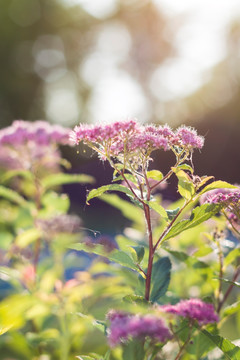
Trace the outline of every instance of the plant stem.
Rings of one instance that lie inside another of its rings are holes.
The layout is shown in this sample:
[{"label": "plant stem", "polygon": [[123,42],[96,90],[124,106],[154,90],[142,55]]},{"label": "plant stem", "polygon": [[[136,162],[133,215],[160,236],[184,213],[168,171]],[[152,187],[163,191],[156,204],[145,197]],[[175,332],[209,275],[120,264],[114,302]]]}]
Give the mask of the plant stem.
[{"label": "plant stem", "polygon": [[175,360],[179,360],[180,359],[183,352],[183,351],[189,342],[191,338],[192,334],[192,327],[190,323],[189,327],[190,325],[190,330],[187,338],[183,345],[181,346],[177,355],[175,359]]},{"label": "plant stem", "polygon": [[[234,286],[234,284],[231,284],[228,288],[221,302],[219,302],[217,309],[217,313],[219,313],[221,311],[222,307],[230,294]],[[235,272],[233,276],[232,280],[234,283],[237,279],[240,273],[240,267],[238,267]]]},{"label": "plant stem", "polygon": [[158,247],[164,239],[164,238],[170,230],[174,223],[182,212],[190,202],[192,200],[187,201],[189,202],[185,202],[184,206],[182,207],[171,221],[164,231],[163,232],[159,238],[157,242],[154,246],[153,251],[154,249],[154,253],[156,251]]}]

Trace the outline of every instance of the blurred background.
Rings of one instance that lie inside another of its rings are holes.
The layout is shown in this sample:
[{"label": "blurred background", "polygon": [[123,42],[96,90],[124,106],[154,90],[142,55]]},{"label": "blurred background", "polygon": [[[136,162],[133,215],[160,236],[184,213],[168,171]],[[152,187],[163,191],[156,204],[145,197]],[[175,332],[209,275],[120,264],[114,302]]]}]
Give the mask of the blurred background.
[{"label": "blurred background", "polygon": [[[195,0],[51,0],[0,0],[0,127],[9,126],[15,119],[33,120],[41,119],[71,127],[81,122],[95,123],[120,120],[129,117],[136,117],[142,122],[167,123],[174,127],[183,123],[196,127],[200,133],[206,137],[206,144],[201,154],[195,153],[196,172],[200,175],[208,174],[233,183],[240,182],[240,154],[239,150],[240,122],[240,0],[217,1]],[[89,163],[89,154],[77,156],[75,149],[66,151],[78,172],[98,173],[98,180],[104,182],[106,165],[99,164],[95,158],[91,158]],[[156,158],[163,168],[169,166],[167,155],[160,155]]]}]

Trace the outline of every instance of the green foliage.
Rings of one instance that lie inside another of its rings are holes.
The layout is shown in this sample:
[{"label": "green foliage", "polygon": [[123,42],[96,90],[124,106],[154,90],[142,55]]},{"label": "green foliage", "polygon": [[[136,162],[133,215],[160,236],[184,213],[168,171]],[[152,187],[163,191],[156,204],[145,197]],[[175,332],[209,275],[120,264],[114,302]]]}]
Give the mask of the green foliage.
[{"label": "green foliage", "polygon": [[209,219],[216,214],[219,210],[219,206],[215,204],[205,204],[195,208],[192,213],[190,218],[187,220],[183,220],[179,222],[174,225],[173,226],[164,238],[164,240],[167,240],[171,238],[176,236],[184,231],[196,226]]},{"label": "green foliage", "polygon": [[88,175],[83,174],[77,175],[79,174],[68,174],[59,173],[55,174],[52,174],[47,176],[42,179],[41,183],[45,190],[46,190],[50,188],[62,185],[73,183],[92,183],[94,182],[94,178]]},{"label": "green foliage", "polygon": [[133,196],[132,192],[126,187],[122,185],[116,184],[111,184],[109,185],[105,185],[100,187],[96,189],[91,190],[88,194],[86,199],[87,203],[92,199],[100,196],[106,192],[109,191],[117,191],[122,192],[126,194],[131,197]]},{"label": "green foliage", "polygon": [[70,246],[70,248],[75,250],[89,252],[87,253],[92,253],[98,255],[108,258],[109,260],[134,270],[138,270],[138,269],[131,257],[126,252],[119,250],[114,250],[108,253],[107,253],[105,248],[104,246],[99,244],[97,245],[90,245],[90,246],[84,243],[79,243],[81,244],[74,244]]},{"label": "green foliage", "polygon": [[206,330],[203,330],[201,331],[203,335],[220,349],[224,354],[226,359],[231,360],[238,360],[240,356],[240,347],[237,346],[232,343],[227,339],[224,338],[218,335],[213,335]]},{"label": "green foliage", "polygon": [[153,302],[157,302],[166,292],[167,291],[170,280],[171,263],[168,257],[164,257],[159,259],[153,264],[152,273],[152,283],[150,295],[150,300]]}]

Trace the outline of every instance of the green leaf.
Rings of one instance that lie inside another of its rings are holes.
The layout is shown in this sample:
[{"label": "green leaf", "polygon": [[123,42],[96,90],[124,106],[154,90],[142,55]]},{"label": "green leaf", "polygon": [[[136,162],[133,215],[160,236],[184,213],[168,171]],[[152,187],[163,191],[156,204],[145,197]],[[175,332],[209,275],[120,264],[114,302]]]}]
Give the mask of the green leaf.
[{"label": "green leaf", "polygon": [[158,170],[150,170],[152,171],[148,171],[147,173],[147,177],[149,180],[149,178],[154,180],[161,181],[163,179],[163,175],[162,172],[161,172]]},{"label": "green leaf", "polygon": [[237,187],[224,181],[219,180],[214,182],[213,182],[205,187],[198,195],[202,195],[202,194],[211,190],[226,188],[232,189],[236,189]]},{"label": "green leaf", "polygon": [[121,265],[129,268],[134,270],[138,270],[138,269],[131,257],[125,252],[120,250],[114,250],[107,254],[104,246],[99,244],[91,246],[87,245],[84,243],[80,243],[78,244],[74,244],[70,246],[70,248],[76,250],[80,251],[84,251],[88,253],[93,253],[107,258],[111,261],[115,262]]},{"label": "green leaf", "polygon": [[133,195],[131,191],[126,187],[122,185],[116,184],[112,184],[108,185],[105,185],[96,189],[91,190],[88,194],[87,199],[86,198],[87,203],[92,199],[100,196],[106,192],[109,191],[119,191],[124,193],[130,196],[131,197],[133,197]]},{"label": "green leaf", "polygon": [[123,301],[130,303],[138,304],[143,305],[148,305],[148,301],[142,296],[138,295],[136,295],[130,294],[132,295],[127,295],[123,297]]},{"label": "green leaf", "polygon": [[0,197],[2,197],[15,203],[21,206],[28,206],[28,204],[26,200],[16,192],[15,191],[10,189],[3,186],[0,186]]},{"label": "green leaf", "polygon": [[185,170],[190,171],[193,175],[193,170],[191,166],[187,164],[180,164],[182,165],[178,165],[176,169],[177,171],[180,170]]},{"label": "green leaf", "polygon": [[33,179],[33,175],[31,171],[27,170],[19,169],[21,170],[17,169],[16,170],[12,170],[8,171],[2,176],[1,180],[3,183],[8,181],[17,176],[20,176],[28,180],[32,180]]},{"label": "green leaf", "polygon": [[233,314],[240,311],[240,301],[238,301],[234,303],[229,306],[228,305],[225,309],[224,307],[223,315],[221,316],[225,317]]},{"label": "green leaf", "polygon": [[138,245],[140,246],[132,246],[130,247],[130,251],[131,251],[133,259],[136,263],[140,264],[143,259],[145,253],[145,249],[144,246]]},{"label": "green leaf", "polygon": [[106,328],[107,330],[106,322],[98,320],[94,320],[92,323],[94,327],[101,331],[102,332],[106,335]]},{"label": "green leaf", "polygon": [[139,229],[143,230],[145,225],[144,220],[143,214],[142,210],[137,207],[128,201],[121,199],[118,195],[114,194],[104,194],[100,196],[100,199],[120,210],[124,217],[125,217],[133,222]]},{"label": "green leaf", "polygon": [[166,210],[167,215],[169,220],[171,221],[178,213],[180,209],[179,206],[178,208],[171,210]]},{"label": "green leaf", "polygon": [[[124,175],[125,178],[135,184],[138,185],[137,181],[134,175],[126,173]],[[119,181],[125,181],[123,177],[124,176],[119,175],[120,176],[114,177],[112,181],[114,182]]]},{"label": "green leaf", "polygon": [[178,178],[178,191],[182,197],[188,200],[192,199],[195,193],[195,189],[193,184],[189,176],[182,170],[178,170],[177,172],[176,170],[176,175]]},{"label": "green leaf", "polygon": [[98,360],[102,359],[100,357],[96,358],[96,356],[92,357],[92,356],[83,355],[81,356],[76,356],[77,359],[82,360],[97,360],[100,359]]},{"label": "green leaf", "polygon": [[194,227],[209,219],[219,211],[219,206],[216,204],[204,204],[200,206],[199,206],[194,209],[190,218],[191,219],[183,220],[175,224],[166,235],[163,240],[166,240],[176,236],[182,232]]},{"label": "green leaf", "polygon": [[31,228],[33,229],[29,229],[20,234],[16,237],[15,244],[21,248],[23,248],[34,242],[41,237],[41,232],[40,230],[36,228]]},{"label": "green leaf", "polygon": [[161,297],[166,293],[170,280],[171,263],[168,257],[163,257],[156,261],[153,265],[151,283],[150,301],[156,302]]},{"label": "green leaf", "polygon": [[221,278],[217,278],[220,280],[226,283],[228,283],[238,287],[240,287],[240,283],[235,281],[232,281],[227,279]]},{"label": "green leaf", "polygon": [[91,176],[83,174],[69,174],[59,173],[57,174],[53,174],[49,175],[43,179],[42,180],[42,185],[45,189],[49,189],[49,188],[66,184],[75,183],[93,183],[95,179]]},{"label": "green leaf", "polygon": [[154,200],[150,200],[152,201],[144,201],[145,203],[149,205],[149,207],[155,211],[162,217],[166,220],[168,219],[168,215],[165,209],[159,204]]},{"label": "green leaf", "polygon": [[59,194],[55,192],[51,191],[45,194],[42,198],[42,204],[45,208],[45,209],[41,211],[50,215],[53,214],[66,213],[68,210],[70,205],[70,201],[67,195],[65,194]]},{"label": "green leaf", "polygon": [[111,350],[108,350],[105,355],[103,360],[110,360]]},{"label": "green leaf", "polygon": [[224,338],[218,335],[213,335],[206,330],[201,330],[202,334],[203,334],[215,344],[224,354],[227,360],[239,360],[240,358],[240,347],[236,346],[227,339]]},{"label": "green leaf", "polygon": [[213,344],[213,342],[200,332],[201,333],[195,334],[197,335],[192,336],[193,340],[187,347],[187,352],[192,355],[193,355],[195,359],[202,359],[202,356],[206,355],[206,354],[214,348],[215,348],[215,344]]},{"label": "green leaf", "polygon": [[123,348],[123,352],[122,359],[125,360],[144,360],[145,354],[143,341],[137,339],[133,339],[135,340],[132,340],[126,344],[122,346]]},{"label": "green leaf", "polygon": [[172,250],[168,248],[164,247],[164,251],[165,250],[175,257],[177,259],[182,262],[186,263],[187,266],[197,269],[208,269],[209,267],[210,266],[206,263],[199,260],[193,256],[189,256],[189,255],[183,252]]},{"label": "green leaf", "polygon": [[240,256],[240,248],[237,248],[233,250],[229,252],[229,253],[224,260],[224,266],[226,267],[233,263],[233,262],[238,261],[238,260]]}]

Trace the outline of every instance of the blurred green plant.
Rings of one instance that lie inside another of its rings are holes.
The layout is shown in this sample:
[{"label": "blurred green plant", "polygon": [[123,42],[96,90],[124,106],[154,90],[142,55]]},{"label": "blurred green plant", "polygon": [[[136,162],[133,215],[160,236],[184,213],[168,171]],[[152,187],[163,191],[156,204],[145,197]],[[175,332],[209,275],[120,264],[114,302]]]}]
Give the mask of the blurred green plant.
[{"label": "blurred green plant", "polygon": [[[195,175],[192,157],[193,148],[203,146],[203,140],[193,129],[181,127],[174,132],[168,127],[139,127],[134,121],[97,127],[80,126],[70,135],[76,142],[83,140],[114,167],[113,183],[87,192],[87,203],[92,202],[96,197],[118,209],[132,224],[123,233],[116,235],[114,243],[103,237],[86,236],[81,220],[75,215],[69,214],[70,201],[68,196],[62,192],[62,185],[76,182],[93,183],[94,179],[84,174],[79,175],[62,172],[70,165],[61,159],[61,155],[49,156],[49,149],[54,149],[52,155],[56,153],[56,129],[42,122],[33,124],[19,122],[0,132],[0,146],[6,150],[18,144],[19,154],[29,153],[28,162],[17,162],[1,160],[0,211],[0,278],[1,282],[0,321],[0,343],[1,359],[32,360],[100,359],[105,360],[150,360],[239,359],[240,348],[235,344],[240,306],[238,290],[239,261],[238,230],[239,188],[223,181],[213,181],[212,177],[200,177]],[[173,151],[176,156],[176,163],[165,176],[158,170],[149,170],[151,152],[160,148]],[[166,202],[160,194],[165,182],[175,175],[177,180],[180,199],[172,203]],[[86,264],[86,257],[78,255],[77,250],[89,254],[90,259]],[[67,278],[66,270],[76,269],[75,274]],[[34,146],[41,149],[40,158],[35,156]],[[234,330],[227,336],[229,325]],[[123,196],[111,193],[113,191],[121,192]]]}]

